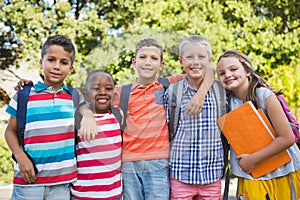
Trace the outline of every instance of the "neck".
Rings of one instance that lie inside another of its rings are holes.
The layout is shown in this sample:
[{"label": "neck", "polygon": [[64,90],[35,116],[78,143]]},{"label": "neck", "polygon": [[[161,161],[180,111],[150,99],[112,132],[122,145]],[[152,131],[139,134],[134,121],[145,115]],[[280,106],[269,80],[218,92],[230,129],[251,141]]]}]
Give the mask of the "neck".
[{"label": "neck", "polygon": [[242,101],[244,101],[244,100],[246,97],[248,92],[249,86],[249,84],[245,84],[240,87],[232,91],[235,96]]},{"label": "neck", "polygon": [[193,79],[189,77],[187,77],[187,80],[190,86],[191,87],[196,90],[198,90],[200,86],[203,81],[203,78],[199,79],[201,78],[197,79]]},{"label": "neck", "polygon": [[151,83],[154,79],[155,78],[150,78],[146,79],[138,78],[137,81],[138,84],[143,85],[147,85]]}]

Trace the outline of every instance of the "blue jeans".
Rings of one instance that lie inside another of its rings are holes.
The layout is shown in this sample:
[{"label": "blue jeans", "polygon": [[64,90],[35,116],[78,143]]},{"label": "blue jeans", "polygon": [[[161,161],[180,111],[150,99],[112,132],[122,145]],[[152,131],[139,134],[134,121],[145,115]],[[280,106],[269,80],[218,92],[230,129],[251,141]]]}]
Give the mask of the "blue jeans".
[{"label": "blue jeans", "polygon": [[124,162],[122,166],[123,195],[123,200],[169,200],[170,186],[169,174],[168,159],[160,159],[158,160],[145,160],[129,162]]},{"label": "blue jeans", "polygon": [[70,191],[69,184],[60,184],[62,185],[44,186],[26,186],[14,185],[13,187],[12,200],[69,200],[70,198]]}]

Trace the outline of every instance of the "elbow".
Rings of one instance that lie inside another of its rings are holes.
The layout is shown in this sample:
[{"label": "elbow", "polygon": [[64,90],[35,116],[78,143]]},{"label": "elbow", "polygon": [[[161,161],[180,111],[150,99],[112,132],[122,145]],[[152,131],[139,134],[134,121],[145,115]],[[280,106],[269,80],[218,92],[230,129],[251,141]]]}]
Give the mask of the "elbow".
[{"label": "elbow", "polygon": [[290,147],[295,143],[295,137],[293,133],[291,134],[289,134],[289,136],[287,140],[287,144],[289,148]]}]

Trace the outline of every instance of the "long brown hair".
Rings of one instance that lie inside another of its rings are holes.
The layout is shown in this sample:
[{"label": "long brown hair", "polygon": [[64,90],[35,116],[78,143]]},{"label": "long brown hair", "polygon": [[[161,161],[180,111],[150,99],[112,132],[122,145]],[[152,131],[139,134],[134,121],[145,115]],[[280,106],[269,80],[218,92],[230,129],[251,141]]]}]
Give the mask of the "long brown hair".
[{"label": "long brown hair", "polygon": [[254,104],[256,108],[260,108],[261,107],[257,98],[256,93],[256,89],[261,87],[265,87],[270,89],[274,94],[282,94],[282,91],[277,91],[270,85],[260,76],[256,74],[254,69],[252,65],[251,59],[243,53],[236,50],[227,50],[220,56],[217,62],[218,63],[223,58],[229,57],[233,57],[237,58],[247,72],[250,72],[251,75],[248,77],[249,83],[248,93],[243,101],[243,102],[250,101]]}]

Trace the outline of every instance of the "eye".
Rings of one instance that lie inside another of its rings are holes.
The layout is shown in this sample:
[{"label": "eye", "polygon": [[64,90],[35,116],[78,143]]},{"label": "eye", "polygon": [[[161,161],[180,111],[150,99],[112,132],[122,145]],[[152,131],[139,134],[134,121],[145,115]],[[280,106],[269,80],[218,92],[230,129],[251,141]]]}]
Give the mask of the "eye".
[{"label": "eye", "polygon": [[54,62],[52,61],[56,60],[50,57],[46,60],[49,62]]},{"label": "eye", "polygon": [[96,91],[97,91],[101,88],[97,87],[92,87],[91,90]]},{"label": "eye", "polygon": [[186,60],[193,60],[193,56],[188,56],[184,58],[188,59]]},{"label": "eye", "polygon": [[220,72],[218,72],[218,76],[220,76],[224,75],[224,72],[222,71]]},{"label": "eye", "polygon": [[112,91],[114,89],[111,87],[107,87],[106,90],[108,91]]},{"label": "eye", "polygon": [[157,57],[159,56],[153,55],[152,54],[151,59],[155,60],[159,60],[161,58]]}]

